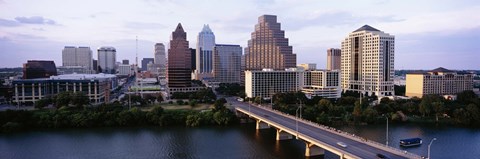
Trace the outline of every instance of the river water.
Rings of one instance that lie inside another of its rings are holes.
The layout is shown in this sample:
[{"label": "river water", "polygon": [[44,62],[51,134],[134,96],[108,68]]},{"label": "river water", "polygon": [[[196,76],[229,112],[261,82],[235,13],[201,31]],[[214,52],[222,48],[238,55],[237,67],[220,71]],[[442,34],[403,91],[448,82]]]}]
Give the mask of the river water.
[{"label": "river water", "polygon": [[[287,159],[304,158],[304,143],[296,140],[275,141],[275,130],[271,129],[261,130],[255,130],[255,124],[249,124],[225,127],[210,127],[192,128],[178,127],[156,128],[109,128],[87,129],[52,130],[25,132],[13,134],[0,134],[0,159],[81,159],[86,158],[90,159],[97,158],[107,159],[134,158],[193,158],[205,159],[224,158],[240,159],[251,158],[265,159],[274,158],[283,158]],[[421,146],[407,149],[405,150],[426,156],[428,143],[433,136],[438,139],[432,145],[432,158],[437,159],[443,158],[447,159],[464,158],[480,158],[480,129],[474,129],[411,125],[390,125],[390,146],[398,147],[399,139],[411,137],[421,137],[425,143]],[[385,139],[385,125],[376,125],[374,126],[347,126],[338,128],[376,141],[384,143]],[[325,156],[315,158],[335,158],[334,154],[328,153]]]}]

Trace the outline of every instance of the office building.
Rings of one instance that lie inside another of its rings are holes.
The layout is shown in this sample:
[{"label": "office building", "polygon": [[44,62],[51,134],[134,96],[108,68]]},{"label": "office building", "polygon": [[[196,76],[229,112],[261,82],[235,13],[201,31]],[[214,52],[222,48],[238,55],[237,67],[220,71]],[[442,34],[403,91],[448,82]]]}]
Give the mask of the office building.
[{"label": "office building", "polygon": [[268,68],[276,70],[283,70],[287,68],[291,68],[296,67],[296,56],[293,52],[292,46],[289,46],[288,41],[283,30],[281,30],[281,25],[277,21],[277,17],[274,15],[263,15],[258,18],[258,24],[255,25],[255,31],[251,34],[251,38],[248,42],[248,46],[245,50],[245,60],[246,70],[261,70],[264,68]]},{"label": "office building", "polygon": [[312,63],[308,63],[304,64],[299,64],[298,67],[299,67],[305,70],[305,71],[310,70],[316,70],[316,64]]},{"label": "office building", "polygon": [[118,65],[118,73],[116,74],[123,76],[129,76],[134,74],[134,70],[132,66],[133,65],[124,64],[120,64],[122,65]]},{"label": "office building", "polygon": [[23,66],[23,79],[27,79],[46,78],[50,78],[48,77],[53,76],[57,75],[57,69],[55,64],[54,61],[48,61],[32,60],[28,60]]},{"label": "office building", "polygon": [[394,68],[395,38],[394,36],[383,32],[370,26],[365,25],[351,33],[344,39],[341,45],[342,46],[341,53],[341,69],[342,87],[344,91],[354,91],[363,93],[366,95],[387,96],[394,95]]},{"label": "office building", "polygon": [[87,70],[93,70],[92,51],[89,47],[81,47],[65,46],[63,50],[62,51],[62,66],[67,67],[73,66],[76,67],[83,67]]},{"label": "office building", "polygon": [[213,49],[215,45],[215,36],[211,29],[210,29],[209,25],[204,25],[202,31],[198,34],[197,38],[196,55],[196,73],[199,74],[211,74],[212,72],[213,65],[212,64]]},{"label": "office building", "polygon": [[50,78],[42,79],[32,79],[14,80],[12,83],[14,91],[13,99],[15,103],[26,104],[32,104],[41,99],[54,96],[62,92],[66,92],[70,91],[75,93],[78,92],[82,92],[89,97],[91,104],[98,104],[105,103],[109,102],[110,97],[110,93],[113,89],[117,87],[117,80],[115,75],[105,74],[72,74],[68,75],[51,76]]},{"label": "office building", "polygon": [[473,74],[468,73],[464,72],[457,72],[453,71],[440,67],[439,68],[429,71],[426,73],[412,73],[406,75],[406,96],[413,97],[421,97],[424,95],[434,94],[439,95],[456,95],[456,94],[466,90],[473,90]]},{"label": "office building", "polygon": [[290,68],[292,69],[280,70],[267,69],[259,70],[249,70],[245,71],[245,92],[247,97],[252,98],[256,97],[269,98],[275,94],[281,92],[296,92],[301,90],[304,84],[304,70],[299,70],[295,68]]},{"label": "office building", "polygon": [[303,86],[301,91],[309,98],[316,96],[319,96],[325,98],[341,98],[340,75],[339,70],[312,70],[310,71],[305,71],[304,76],[304,86]]},{"label": "office building", "polygon": [[101,47],[97,49],[98,53],[98,65],[99,67],[97,72],[102,73],[115,74],[116,72],[115,65],[116,67],[116,49],[113,47]]},{"label": "office building", "polygon": [[339,49],[333,48],[329,48],[327,51],[327,70],[340,70],[341,68],[341,50]]},{"label": "office building", "polygon": [[142,71],[147,71],[147,67],[148,69],[147,65],[150,63],[154,64],[152,63],[154,63],[154,58],[143,58],[141,61],[142,67]]},{"label": "office building", "polygon": [[180,87],[191,87],[191,74],[192,70],[191,61],[191,53],[189,49],[186,32],[183,29],[181,24],[179,23],[175,30],[172,34],[170,42],[170,46],[168,50],[168,66],[167,70],[168,86],[169,88]]},{"label": "office building", "polygon": [[239,45],[234,45],[218,44],[214,46],[213,57],[213,76],[216,82],[223,83],[241,83],[241,65],[242,47]]},{"label": "office building", "polygon": [[165,45],[162,43],[156,43],[154,47],[155,48],[154,53],[155,51],[154,55],[155,59],[154,58],[154,63],[162,66],[166,66],[166,58]]},{"label": "office building", "polygon": [[124,59],[123,61],[122,59],[122,64],[125,65],[129,65],[129,60],[128,59]]},{"label": "office building", "polygon": [[191,65],[192,71],[196,70],[196,49],[190,48],[189,48],[191,56],[191,63],[190,61]]}]

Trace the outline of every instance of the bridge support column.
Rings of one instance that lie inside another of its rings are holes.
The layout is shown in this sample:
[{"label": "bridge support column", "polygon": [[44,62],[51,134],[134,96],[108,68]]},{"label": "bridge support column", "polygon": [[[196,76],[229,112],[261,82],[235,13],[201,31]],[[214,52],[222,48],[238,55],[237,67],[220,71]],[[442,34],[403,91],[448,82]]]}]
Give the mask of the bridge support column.
[{"label": "bridge support column", "polygon": [[266,123],[261,121],[262,120],[257,120],[256,125],[256,127],[257,131],[259,129],[267,129],[271,127]]},{"label": "bridge support column", "polygon": [[277,140],[285,140],[292,139],[292,135],[282,130],[278,129],[277,128],[276,139]]},{"label": "bridge support column", "polygon": [[306,145],[305,156],[309,157],[310,156],[324,155],[325,151],[325,150],[311,143],[306,142]]}]

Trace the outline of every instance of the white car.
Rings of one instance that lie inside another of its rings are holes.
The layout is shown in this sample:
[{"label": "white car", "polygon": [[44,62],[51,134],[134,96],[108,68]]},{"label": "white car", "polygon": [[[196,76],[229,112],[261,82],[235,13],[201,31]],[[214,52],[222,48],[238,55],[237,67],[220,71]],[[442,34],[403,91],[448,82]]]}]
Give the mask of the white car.
[{"label": "white car", "polygon": [[242,102],[245,100],[242,98],[238,98],[237,101]]},{"label": "white car", "polygon": [[337,146],[338,145],[345,148],[347,147],[347,144],[346,144],[342,142],[337,142]]}]

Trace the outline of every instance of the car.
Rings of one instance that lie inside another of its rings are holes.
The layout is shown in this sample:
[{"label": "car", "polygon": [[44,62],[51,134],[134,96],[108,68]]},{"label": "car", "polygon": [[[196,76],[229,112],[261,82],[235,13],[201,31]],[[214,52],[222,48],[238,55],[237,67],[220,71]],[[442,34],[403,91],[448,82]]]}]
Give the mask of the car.
[{"label": "car", "polygon": [[345,148],[347,147],[347,144],[346,144],[342,142],[337,142],[337,146],[338,145]]},{"label": "car", "polygon": [[382,159],[388,159],[388,157],[382,154],[376,154],[377,158]]}]

